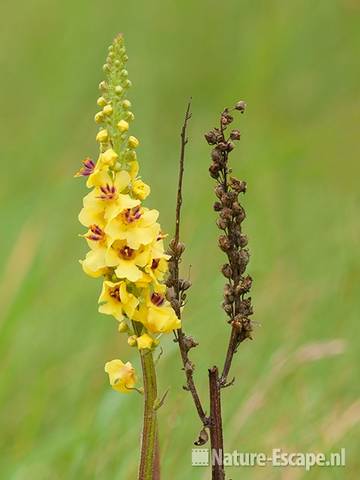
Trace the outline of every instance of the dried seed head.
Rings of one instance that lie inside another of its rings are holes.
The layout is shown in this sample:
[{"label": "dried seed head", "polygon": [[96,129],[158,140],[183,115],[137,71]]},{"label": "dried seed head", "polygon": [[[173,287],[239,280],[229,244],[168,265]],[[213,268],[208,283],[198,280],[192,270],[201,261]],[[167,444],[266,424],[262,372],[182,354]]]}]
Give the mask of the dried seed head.
[{"label": "dried seed head", "polygon": [[244,112],[246,108],[246,103],[244,101],[240,101],[238,102],[237,102],[234,108],[242,113],[244,113]]},{"label": "dried seed head", "polygon": [[172,254],[178,256],[179,256],[184,252],[185,248],[185,247],[184,243],[180,242],[176,242],[176,239],[172,239],[169,245],[170,252],[173,252],[169,254]]},{"label": "dried seed head", "polygon": [[244,250],[240,250],[238,259],[239,267],[240,274],[243,274],[246,269],[248,263],[250,258],[249,251],[246,249],[242,249]]},{"label": "dried seed head", "polygon": [[214,211],[221,211],[222,207],[221,203],[217,201],[217,202],[214,203],[213,207]]},{"label": "dried seed head", "polygon": [[238,193],[245,193],[246,191],[247,185],[245,181],[242,181],[237,179],[233,177],[231,177],[229,183],[233,190]]},{"label": "dried seed head", "polygon": [[221,117],[221,122],[223,126],[226,126],[233,122],[233,117],[228,111],[228,109],[225,109],[222,114]]},{"label": "dried seed head", "polygon": [[212,160],[215,162],[221,162],[222,160],[222,155],[220,145],[216,147],[212,150],[211,156],[212,154]]},{"label": "dried seed head", "polygon": [[220,175],[220,168],[218,163],[212,163],[210,167],[209,168],[209,172],[211,177],[217,180]]},{"label": "dried seed head", "polygon": [[247,235],[242,233],[241,235],[240,233],[239,240],[239,245],[242,249],[243,248],[248,244],[248,239]]},{"label": "dried seed head", "polygon": [[228,264],[224,264],[221,270],[223,274],[226,278],[231,278],[233,273],[230,265]]},{"label": "dried seed head", "polygon": [[214,190],[217,197],[221,200],[225,190],[224,189],[223,185],[217,185]]},{"label": "dried seed head", "polygon": [[238,129],[234,129],[234,131],[233,129],[230,135],[230,138],[235,141],[240,140],[241,134],[239,130]]},{"label": "dried seed head", "polygon": [[210,130],[209,132],[204,135],[206,140],[210,146],[216,144],[217,140],[217,134],[214,130]]},{"label": "dried seed head", "polygon": [[236,293],[239,294],[243,294],[249,292],[249,291],[251,288],[252,284],[252,280],[251,276],[247,275],[246,277],[242,279],[241,283],[236,287]]},{"label": "dried seed head", "polygon": [[228,252],[231,248],[231,243],[229,239],[226,235],[220,235],[218,243],[219,243],[219,247],[225,252]]},{"label": "dried seed head", "polygon": [[233,313],[233,309],[232,304],[224,302],[222,304],[222,308],[223,308],[227,315],[231,317]]},{"label": "dried seed head", "polygon": [[224,230],[226,229],[228,225],[228,221],[222,218],[219,218],[216,222],[217,225],[219,229]]}]

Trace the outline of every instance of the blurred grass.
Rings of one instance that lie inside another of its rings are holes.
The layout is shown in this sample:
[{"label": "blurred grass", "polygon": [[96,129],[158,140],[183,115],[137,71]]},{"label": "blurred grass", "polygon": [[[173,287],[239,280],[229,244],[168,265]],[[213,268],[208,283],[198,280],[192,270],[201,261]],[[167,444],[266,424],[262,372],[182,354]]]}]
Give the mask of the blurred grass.
[{"label": "blurred grass", "polygon": [[[1,221],[0,334],[1,375],[0,478],[8,480],[135,479],[141,401],[134,395],[123,397],[109,390],[103,370],[104,361],[118,356],[138,363],[135,355],[116,334],[114,322],[96,313],[99,284],[83,275],[76,260],[84,255],[85,245],[76,238],[80,228],[77,218],[85,188],[71,177],[84,155],[96,155],[94,116],[98,84],[107,46],[116,32],[123,31],[127,39],[130,75],[134,85],[131,95],[136,116],[135,132],[142,140],[140,154],[143,177],[153,185],[149,205],[160,209],[163,229],[172,232],[180,124],[188,96],[193,95],[193,113],[186,170],[183,233],[194,286],[186,310],[186,329],[202,342],[194,355],[201,394],[207,395],[206,368],[222,359],[227,333],[219,304],[223,281],[217,270],[223,258],[216,245],[217,230],[214,224],[212,184],[207,175],[209,149],[202,139],[203,132],[215,124],[219,110],[241,98],[248,102],[248,113],[240,119],[243,136],[234,171],[248,181],[246,229],[250,236],[252,257],[250,269],[255,281],[253,296],[259,328],[254,341],[242,345],[233,369],[237,385],[223,394],[227,450],[267,451],[279,446],[290,451],[328,451],[347,447],[346,469],[315,469],[307,474],[295,469],[228,469],[233,478],[308,479],[356,479],[359,471],[359,348],[359,179],[358,145],[359,117],[359,3],[355,0],[273,2],[241,0],[182,2],[61,2],[38,0],[17,3],[3,0],[0,55],[2,103],[1,140],[2,174],[0,178]],[[175,346],[168,338],[159,368],[160,389],[171,388],[166,404],[160,411],[164,479],[207,478],[204,470],[190,467],[190,451],[199,427],[189,396],[181,389],[183,379]],[[304,345],[313,344],[318,353],[333,338],[345,343],[330,343],[335,353],[318,360],[297,360]]]}]

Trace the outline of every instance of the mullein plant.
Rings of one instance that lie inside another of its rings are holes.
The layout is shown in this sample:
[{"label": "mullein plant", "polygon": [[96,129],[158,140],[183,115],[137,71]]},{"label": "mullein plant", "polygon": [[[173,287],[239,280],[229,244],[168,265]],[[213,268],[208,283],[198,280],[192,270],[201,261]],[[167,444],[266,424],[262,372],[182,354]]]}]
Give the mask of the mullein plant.
[{"label": "mullein plant", "polygon": [[130,124],[134,119],[127,93],[131,85],[126,68],[127,57],[122,34],[118,35],[111,46],[104,66],[105,80],[99,84],[100,94],[97,103],[100,109],[94,117],[99,130],[95,136],[100,148],[97,162],[87,157],[75,177],[85,177],[90,192],[83,198],[83,207],[79,215],[80,223],[88,230],[82,235],[90,249],[81,263],[84,273],[95,278],[101,278],[103,283],[99,299],[99,312],[114,317],[120,333],[127,335],[128,344],[139,351],[142,370],[142,387],[131,363],[118,359],[111,360],[104,365],[111,387],[122,394],[138,392],[144,396],[144,415],[138,480],[160,480],[160,466],[158,444],[157,412],[165,397],[158,398],[154,351],[159,345],[162,334],[172,334],[178,346],[186,381],[185,390],[190,392],[201,423],[201,430],[195,445],[202,446],[210,440],[213,455],[212,480],[225,480],[223,460],[223,433],[221,411],[221,390],[233,384],[234,380],[228,380],[233,358],[240,344],[251,337],[254,323],[249,318],[253,312],[249,293],[252,283],[251,277],[245,273],[249,261],[248,238],[242,231],[242,224],[246,216],[239,197],[246,192],[246,183],[232,176],[228,158],[240,138],[240,130],[230,127],[234,120],[233,112],[245,113],[245,103],[241,100],[232,109],[227,108],[221,113],[218,126],[205,135],[207,143],[212,146],[210,176],[216,181],[214,210],[218,213],[217,225],[221,231],[218,242],[220,249],[227,255],[227,261],[220,270],[226,279],[223,305],[231,331],[221,373],[216,365],[209,369],[209,412],[205,409],[196,386],[194,376],[195,366],[190,357],[190,351],[199,345],[195,339],[184,332],[181,321],[182,312],[191,283],[180,276],[180,265],[185,248],[180,238],[180,226],[187,127],[191,117],[189,101],[182,130],[175,222],[175,234],[165,252],[163,241],[165,237],[158,222],[159,211],[142,206],[151,189],[140,177],[136,151],[140,140],[129,134]]},{"label": "mullein plant", "polygon": [[138,139],[129,133],[130,125],[134,118],[127,95],[131,85],[126,68],[127,57],[122,35],[117,35],[109,49],[108,56],[103,68],[106,79],[99,84],[100,94],[97,103],[99,110],[94,117],[98,128],[96,137],[99,147],[99,155],[96,162],[90,158],[86,158],[76,176],[85,178],[90,192],[83,198],[83,206],[78,219],[86,230],[82,236],[90,249],[81,263],[84,272],[91,277],[102,279],[102,287],[99,299],[99,312],[113,317],[117,322],[117,331],[127,336],[127,344],[138,349],[141,361],[143,386],[139,386],[136,372],[132,364],[121,359],[112,359],[106,363],[105,368],[111,387],[122,394],[128,394],[137,391],[144,395],[144,417],[139,472],[139,479],[159,479],[157,422],[156,412],[163,400],[158,399],[154,355],[155,348],[159,345],[160,337],[180,328],[181,322],[166,297],[165,277],[168,270],[169,255],[165,253],[163,242],[165,236],[158,222],[159,212],[142,205],[150,192],[150,188],[140,177],[137,157]]},{"label": "mullein plant", "polygon": [[[241,136],[240,130],[231,127],[235,119],[233,113],[244,113],[246,106],[245,101],[238,101],[233,108],[225,108],[220,115],[218,126],[205,134],[206,141],[212,147],[209,171],[211,177],[216,183],[214,191],[217,198],[212,208],[218,214],[217,225],[221,232],[218,241],[219,248],[227,255],[227,262],[222,265],[221,271],[226,280],[222,306],[228,319],[230,333],[221,374],[217,365],[209,369],[209,415],[205,410],[196,386],[194,376],[195,366],[189,355],[190,350],[198,346],[198,341],[185,333],[182,326],[176,331],[175,340],[178,344],[186,380],[185,390],[190,392],[201,423],[201,428],[198,440],[194,442],[198,447],[206,444],[210,438],[212,458],[212,480],[225,480],[221,399],[222,389],[232,386],[235,379],[228,379],[234,355],[242,342],[252,338],[252,332],[255,322],[250,320],[253,310],[249,294],[252,284],[252,278],[245,273],[250,258],[247,235],[242,231],[242,224],[246,217],[245,210],[240,201],[240,196],[246,192],[246,182],[238,179],[232,175],[232,170],[229,164],[229,158]],[[188,123],[191,117],[189,102],[181,134],[181,147],[175,230],[175,237],[170,243],[168,252],[171,256],[169,262],[169,274],[166,281],[168,288],[167,295],[179,319],[180,318],[190,284],[188,280],[181,278],[179,269],[185,247],[180,240],[180,226],[185,153],[185,148],[188,141],[186,133]]]}]

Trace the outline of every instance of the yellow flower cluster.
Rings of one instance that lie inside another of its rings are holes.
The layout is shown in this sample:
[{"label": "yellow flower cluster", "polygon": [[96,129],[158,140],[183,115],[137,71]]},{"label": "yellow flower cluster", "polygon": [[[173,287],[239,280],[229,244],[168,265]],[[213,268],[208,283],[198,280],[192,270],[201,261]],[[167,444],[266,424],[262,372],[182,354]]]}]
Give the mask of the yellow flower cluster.
[{"label": "yellow flower cluster", "polygon": [[[119,323],[118,330],[128,334],[128,344],[143,349],[152,349],[156,347],[160,335],[180,328],[180,322],[165,296],[166,290],[164,279],[168,267],[167,262],[169,257],[165,254],[163,243],[164,236],[158,222],[158,211],[144,207],[142,201],[150,194],[150,187],[142,181],[138,175],[139,171],[136,150],[139,144],[138,139],[129,134],[130,123],[134,118],[129,100],[125,98],[131,83],[125,68],[127,57],[122,36],[118,35],[110,47],[107,61],[103,68],[107,78],[99,86],[101,95],[96,102],[101,109],[95,116],[95,122],[100,126],[96,138],[100,150],[98,159],[96,163],[89,158],[85,159],[80,170],[75,176],[87,177],[86,185],[91,191],[84,198],[79,220],[88,230],[84,236],[90,249],[85,258],[81,262],[84,272],[92,277],[103,277],[103,285],[99,300],[99,312],[116,317]],[[130,363],[124,364],[118,359],[106,364],[105,370],[109,375],[111,385],[118,391],[129,391],[135,385],[135,375]]]}]

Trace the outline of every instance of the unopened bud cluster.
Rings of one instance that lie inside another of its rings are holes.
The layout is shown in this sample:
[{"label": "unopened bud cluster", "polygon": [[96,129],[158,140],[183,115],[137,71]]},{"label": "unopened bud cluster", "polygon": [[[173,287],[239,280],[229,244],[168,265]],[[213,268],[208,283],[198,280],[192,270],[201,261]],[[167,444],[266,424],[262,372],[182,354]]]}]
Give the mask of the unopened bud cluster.
[{"label": "unopened bud cluster", "polygon": [[[242,233],[242,224],[246,217],[245,208],[241,205],[239,197],[246,192],[246,182],[229,175],[230,171],[228,163],[230,154],[234,149],[241,136],[240,130],[231,128],[234,118],[227,107],[221,114],[219,127],[213,129],[204,135],[208,144],[213,146],[211,154],[212,162],[209,168],[210,176],[216,180],[215,194],[217,198],[213,209],[218,213],[217,226],[222,231],[218,241],[219,247],[227,256],[228,262],[223,265],[221,271],[227,281],[224,288],[224,300],[222,306],[229,318],[229,323],[237,327],[239,331],[239,341],[251,336],[251,322],[249,318],[253,313],[251,298],[247,296],[251,288],[252,280],[250,276],[245,274],[250,255],[247,247],[248,241],[246,234]],[[243,113],[246,106],[245,102],[239,101],[231,111]]]}]

